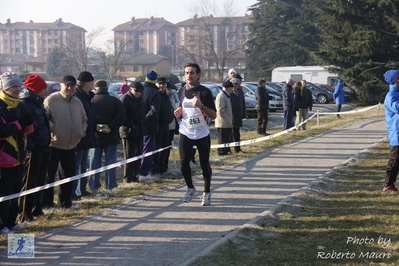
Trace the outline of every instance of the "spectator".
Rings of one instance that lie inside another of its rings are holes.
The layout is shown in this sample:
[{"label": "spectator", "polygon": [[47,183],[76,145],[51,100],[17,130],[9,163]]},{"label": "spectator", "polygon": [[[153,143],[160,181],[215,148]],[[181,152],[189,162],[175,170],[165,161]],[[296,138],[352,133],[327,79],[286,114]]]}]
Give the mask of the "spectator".
[{"label": "spectator", "polygon": [[[30,152],[28,160],[24,164],[25,169],[23,183],[24,190],[28,190],[45,184],[49,154],[50,134],[51,134],[49,122],[43,104],[46,93],[47,84],[40,76],[34,75],[29,75],[25,81],[24,84],[27,88],[21,96],[21,102],[32,114],[34,118],[34,132],[28,135],[27,147]],[[41,201],[42,192],[39,191],[20,198],[20,215],[19,219],[21,222],[25,221],[29,222],[34,220],[34,216],[39,216],[44,214],[42,210]]]},{"label": "spectator", "polygon": [[[76,152],[76,175],[81,174],[86,172],[88,164],[88,154],[90,149],[96,147],[94,129],[94,124],[95,120],[93,111],[91,101],[94,96],[93,90],[94,78],[90,72],[84,71],[79,74],[77,81],[77,87],[75,96],[82,102],[87,118],[87,126],[86,130],[85,135],[80,141],[77,145]],[[72,199],[77,199],[81,197],[90,195],[86,188],[87,184],[87,176],[74,181],[73,182]]]},{"label": "spectator", "polygon": [[228,81],[233,78],[236,73],[235,69],[229,69],[228,71],[228,75],[225,80],[226,81]]},{"label": "spectator", "polygon": [[[167,82],[166,93],[169,97],[171,103],[172,113],[173,115],[173,111],[177,108],[178,108],[179,102],[179,98],[175,90],[172,87],[170,82]],[[173,145],[174,136],[179,134],[178,133],[179,127],[177,119],[173,116],[174,117],[173,121],[169,124],[169,136],[168,143],[172,145]],[[169,161],[170,153],[172,149],[167,149],[166,160],[165,164],[166,164],[167,169],[169,169]],[[176,97],[174,94],[176,93]]]},{"label": "spectator", "polygon": [[[108,94],[108,83],[104,80],[98,80],[94,83],[95,95],[91,101],[95,119],[95,138],[97,146],[90,150],[90,169],[93,170],[101,167],[102,157],[103,151],[105,154],[105,166],[115,163],[117,160],[117,147],[119,143],[119,128],[125,120],[126,116],[126,112],[123,103],[118,99]],[[105,188],[110,190],[118,186],[116,180],[116,168],[105,170]],[[100,179],[100,172],[90,176],[89,183],[90,188],[94,193],[101,187],[99,177]]]},{"label": "spectator", "polygon": [[[81,101],[75,95],[77,82],[74,76],[68,75],[63,77],[63,81],[61,84],[61,91],[50,95],[43,101],[47,116],[50,122],[51,135],[50,150],[50,156],[48,166],[48,174],[47,183],[53,183],[58,169],[60,180],[74,176],[76,173],[76,146],[85,134],[87,126],[87,118]],[[72,192],[72,181],[61,185],[58,190],[58,197],[57,206],[60,208],[67,208],[76,209],[79,205],[73,205],[71,200]],[[54,188],[52,187],[43,191],[43,196],[42,203],[44,207],[53,207]]]},{"label": "spectator", "polygon": [[[292,88],[293,104],[293,119],[292,123],[294,126],[296,119],[296,112],[299,111],[298,104],[298,103],[300,99],[300,93],[301,83],[302,82],[299,81],[295,82]],[[294,129],[297,130],[297,128]]]},{"label": "spectator", "polygon": [[268,135],[270,134],[266,133],[268,121],[268,115],[269,103],[270,97],[266,88],[266,80],[262,78],[258,80],[258,86],[255,91],[256,103],[255,108],[257,112],[257,133],[261,135]]},{"label": "spectator", "polygon": [[123,83],[120,88],[120,96],[122,96],[129,91],[129,86],[127,84],[128,82],[126,78],[125,80],[124,78]]},{"label": "spectator", "polygon": [[210,90],[199,83],[201,75],[201,70],[198,64],[194,63],[189,63],[185,66],[184,73],[187,84],[179,91],[180,101],[180,107],[175,110],[174,115],[180,120],[179,129],[179,148],[181,171],[187,185],[187,189],[183,197],[184,202],[189,202],[195,194],[196,189],[193,184],[190,163],[192,156],[193,146],[196,145],[199,153],[200,163],[204,180],[204,189],[201,206],[206,206],[211,204],[211,194],[210,190],[212,171],[209,163],[210,149],[210,134],[208,122],[206,122],[208,118],[212,119],[216,119],[216,110],[212,94]]},{"label": "spectator", "polygon": [[[160,95],[161,101],[160,109],[158,117],[158,128],[157,133],[155,139],[155,149],[157,150],[164,147],[170,146],[172,144],[169,140],[169,125],[174,119],[173,111],[169,97],[166,93],[166,89],[167,85],[165,77],[159,77],[156,84]],[[168,159],[168,149],[154,154],[153,161],[153,166],[151,174],[162,174],[166,173],[168,167],[167,163]]]},{"label": "spectator", "polygon": [[[244,94],[242,90],[241,83],[242,78],[238,73],[230,80],[234,86],[233,91],[230,95],[231,102],[233,114],[233,119],[232,140],[235,142],[240,142],[240,128],[243,126],[242,119],[246,117],[246,110],[245,99]],[[235,152],[242,152],[240,145],[234,146]]]},{"label": "spectator", "polygon": [[[297,111],[296,120],[295,126],[299,129],[298,125],[302,122],[306,120],[308,115],[308,110],[312,111],[313,102],[312,99],[312,95],[310,90],[306,88],[306,80],[302,80],[301,83],[300,93],[300,97],[297,104],[299,110]],[[306,123],[304,123],[301,128],[306,131]]]},{"label": "spectator", "polygon": [[[142,96],[144,89],[143,85],[139,82],[131,82],[129,90],[121,99],[126,111],[126,117],[124,122],[118,131],[122,140],[124,158],[125,160],[142,154],[143,142],[143,137],[146,133],[146,126],[147,122],[145,116],[145,107],[142,100]],[[138,173],[141,160],[136,160],[125,165],[124,172],[124,183],[139,182]]]},{"label": "spectator", "polygon": [[[143,154],[154,151],[155,147],[155,141],[156,135],[158,128],[158,120],[159,112],[161,104],[161,98],[156,85],[158,74],[154,71],[147,72],[144,84],[143,102],[144,102],[146,109],[146,117],[148,122],[147,133],[143,139]],[[152,170],[153,155],[151,155],[146,157],[142,158],[140,167],[139,172],[139,181],[150,180],[154,178],[148,173]]]},{"label": "spectator", "polygon": [[385,80],[390,86],[389,91],[386,96],[384,101],[385,111],[385,115],[387,126],[388,136],[390,144],[390,156],[386,167],[385,176],[385,183],[383,188],[383,192],[399,192],[394,183],[396,182],[399,171],[399,105],[399,70],[388,70],[384,75]]},{"label": "spectator", "polygon": [[[218,144],[229,143],[229,138],[232,131],[233,125],[233,114],[231,102],[230,98],[230,94],[232,93],[234,86],[230,81],[225,81],[222,86],[223,86],[223,90],[218,94],[215,101],[216,109],[216,113],[217,115],[215,121],[215,126],[218,131]],[[218,149],[218,154],[221,156],[231,154],[230,147],[223,147]]]},{"label": "spectator", "polygon": [[[23,163],[26,158],[26,151],[27,135],[33,132],[33,127],[34,119],[32,115],[20,101],[19,96],[21,89],[21,81],[16,73],[11,73],[5,72],[0,77],[2,88],[0,92],[0,114],[1,118],[0,125],[0,143],[1,147],[0,156],[2,159],[0,162],[0,197],[6,196],[20,192],[22,188],[23,170]],[[5,235],[12,233],[14,231],[22,231],[28,228],[16,223],[18,212],[18,197],[7,201],[0,202],[0,234]]]},{"label": "spectator", "polygon": [[342,105],[345,104],[345,96],[343,87],[344,81],[342,78],[338,80],[338,84],[336,85],[335,90],[333,94],[333,97],[336,103],[337,107],[337,119],[341,118],[340,114],[339,113],[341,110]]},{"label": "spectator", "polygon": [[293,126],[293,119],[294,105],[292,91],[293,80],[290,78],[286,80],[286,84],[283,87],[282,95],[283,105],[284,117],[283,130],[287,130]]}]

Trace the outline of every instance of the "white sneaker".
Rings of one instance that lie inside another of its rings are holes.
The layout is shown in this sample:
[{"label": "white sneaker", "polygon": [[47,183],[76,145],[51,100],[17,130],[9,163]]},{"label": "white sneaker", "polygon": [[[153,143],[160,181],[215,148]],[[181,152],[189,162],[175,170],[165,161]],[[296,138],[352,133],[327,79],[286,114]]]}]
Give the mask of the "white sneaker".
[{"label": "white sneaker", "polygon": [[194,187],[192,188],[187,188],[185,193],[183,197],[183,200],[184,202],[188,202],[192,200],[192,198],[196,192],[196,188]]},{"label": "white sneaker", "polygon": [[203,206],[207,206],[211,205],[211,193],[209,192],[203,192],[202,201],[201,205]]},{"label": "white sneaker", "polygon": [[15,232],[27,230],[28,228],[29,227],[18,225],[20,224],[18,224],[14,225],[11,229],[8,229]]},{"label": "white sneaker", "polygon": [[138,177],[139,181],[142,181],[154,179],[156,177],[154,177],[149,174],[148,173],[145,177],[144,175],[139,175]]},{"label": "white sneaker", "polygon": [[4,228],[0,230],[0,235],[14,234],[13,233],[15,232],[12,232],[9,228],[5,227]]},{"label": "white sneaker", "polygon": [[79,209],[79,205],[77,204],[72,204],[69,208],[69,209],[74,210],[75,210]]}]

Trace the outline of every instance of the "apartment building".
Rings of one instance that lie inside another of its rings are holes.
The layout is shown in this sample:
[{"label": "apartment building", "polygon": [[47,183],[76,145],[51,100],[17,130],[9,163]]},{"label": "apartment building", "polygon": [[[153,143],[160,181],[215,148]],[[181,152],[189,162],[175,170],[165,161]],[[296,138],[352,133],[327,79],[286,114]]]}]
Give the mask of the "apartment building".
[{"label": "apartment building", "polygon": [[250,37],[250,32],[248,26],[252,20],[252,16],[246,14],[245,16],[235,17],[215,17],[211,16],[203,17],[194,16],[193,18],[177,23],[178,33],[177,40],[178,38],[176,57],[174,60],[178,65],[182,66],[189,61],[194,61],[200,64],[207,72],[209,78],[220,78],[224,73],[226,69],[239,67],[245,69],[246,60],[245,53],[245,43]]},{"label": "apartment building", "polygon": [[170,48],[176,45],[176,37],[177,29],[176,25],[162,18],[156,18],[152,17],[148,18],[138,18],[132,17],[131,20],[123,24],[116,26],[113,30],[115,43],[117,48],[123,47],[125,51],[135,55],[140,54],[159,54],[161,46],[166,46]]},{"label": "apartment building", "polygon": [[0,54],[9,54],[13,55],[18,54],[24,54],[30,57],[36,57],[48,54],[54,47],[69,47],[72,49],[85,47],[85,36],[86,30],[71,23],[65,22],[61,18],[51,23],[35,23],[31,20],[29,23],[21,22],[14,22],[13,24],[9,18],[6,23],[0,23]]}]

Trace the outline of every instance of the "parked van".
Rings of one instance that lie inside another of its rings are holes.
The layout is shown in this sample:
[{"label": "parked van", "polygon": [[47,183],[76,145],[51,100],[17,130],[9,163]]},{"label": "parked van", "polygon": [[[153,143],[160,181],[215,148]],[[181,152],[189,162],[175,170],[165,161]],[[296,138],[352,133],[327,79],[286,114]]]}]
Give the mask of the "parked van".
[{"label": "parked van", "polygon": [[305,80],[309,82],[322,84],[326,84],[334,87],[337,85],[339,77],[337,73],[330,73],[325,67],[321,66],[286,66],[284,67],[278,67],[274,69],[273,68],[271,80],[273,82],[285,82],[287,78],[291,78],[295,81]]}]

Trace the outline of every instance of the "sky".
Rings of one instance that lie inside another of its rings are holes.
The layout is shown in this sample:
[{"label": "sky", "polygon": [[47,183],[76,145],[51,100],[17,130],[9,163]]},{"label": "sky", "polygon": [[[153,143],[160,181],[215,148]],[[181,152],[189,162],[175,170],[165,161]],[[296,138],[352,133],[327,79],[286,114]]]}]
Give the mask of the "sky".
[{"label": "sky", "polygon": [[[113,36],[112,29],[118,25],[130,21],[133,16],[137,18],[162,17],[166,20],[175,23],[192,18],[194,16],[193,9],[193,3],[208,3],[217,5],[218,12],[225,10],[222,5],[223,2],[229,3],[233,10],[235,16],[244,16],[247,11],[248,7],[258,2],[254,0],[200,0],[196,2],[184,0],[117,0],[66,0],[62,1],[58,0],[0,0],[0,5],[3,6],[0,10],[0,23],[6,23],[8,18],[13,22],[24,22],[29,23],[30,19],[34,22],[54,22],[61,17],[64,22],[69,22],[83,28],[89,33],[103,27],[102,35],[95,40],[96,45],[100,45]],[[220,13],[213,16],[224,16]],[[5,8],[4,4],[7,3]]]}]

